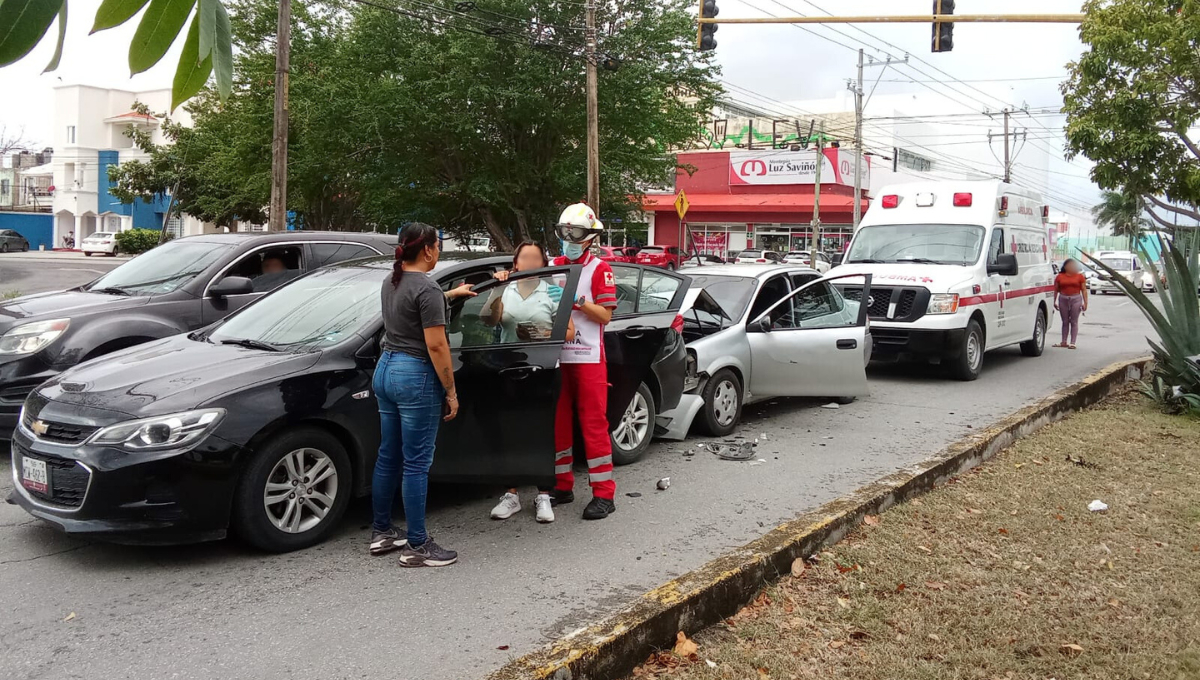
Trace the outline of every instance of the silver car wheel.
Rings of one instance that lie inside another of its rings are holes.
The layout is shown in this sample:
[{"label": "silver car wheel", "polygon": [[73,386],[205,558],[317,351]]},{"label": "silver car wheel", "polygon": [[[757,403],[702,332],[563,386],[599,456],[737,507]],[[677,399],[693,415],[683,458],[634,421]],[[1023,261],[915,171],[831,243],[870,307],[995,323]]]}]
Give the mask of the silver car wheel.
[{"label": "silver car wheel", "polygon": [[338,477],[336,467],[328,455],[318,449],[302,448],[286,454],[274,467],[268,477],[263,494],[264,507],[271,524],[285,533],[301,533],[311,530],[321,523],[333,507],[338,491]]},{"label": "silver car wheel", "polygon": [[1035,325],[1035,336],[1034,338],[1035,344],[1039,352],[1044,348],[1046,335],[1045,330],[1046,320],[1043,314],[1039,313]]},{"label": "silver car wheel", "polygon": [[981,365],[982,359],[982,350],[980,338],[978,333],[972,332],[968,337],[966,350],[968,363],[973,371],[977,371]]},{"label": "silver car wheel", "polygon": [[737,415],[738,398],[735,385],[730,380],[724,380],[716,386],[713,396],[713,402],[712,407],[716,422],[722,427],[729,426]]},{"label": "silver car wheel", "polygon": [[649,406],[641,393],[637,391],[617,427],[612,434],[615,442],[623,451],[634,451],[642,444],[649,432]]}]

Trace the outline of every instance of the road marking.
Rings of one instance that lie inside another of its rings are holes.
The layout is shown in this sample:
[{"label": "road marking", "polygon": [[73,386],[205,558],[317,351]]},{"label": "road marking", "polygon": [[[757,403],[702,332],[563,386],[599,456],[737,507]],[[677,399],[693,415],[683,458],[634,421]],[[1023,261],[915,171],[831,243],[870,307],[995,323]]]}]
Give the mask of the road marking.
[{"label": "road marking", "polygon": [[61,268],[54,271],[72,271],[87,272],[97,274],[103,274],[108,272],[104,270],[99,270],[80,268]]}]

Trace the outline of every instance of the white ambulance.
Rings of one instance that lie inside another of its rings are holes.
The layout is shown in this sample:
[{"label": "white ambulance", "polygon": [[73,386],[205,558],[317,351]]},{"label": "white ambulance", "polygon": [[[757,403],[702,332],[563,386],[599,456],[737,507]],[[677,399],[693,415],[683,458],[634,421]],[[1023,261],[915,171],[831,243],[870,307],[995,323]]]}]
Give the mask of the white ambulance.
[{"label": "white ambulance", "polygon": [[[1053,276],[1047,227],[1048,209],[1039,193],[999,181],[944,181],[890,185],[876,195],[835,274],[868,273],[874,275],[867,303],[874,342],[873,357],[927,358],[938,361],[958,380],[975,380],[982,369],[984,352],[1017,344],[1026,356],[1041,356],[1053,315]],[[848,284],[842,292],[851,299],[862,299],[862,288]]]}]

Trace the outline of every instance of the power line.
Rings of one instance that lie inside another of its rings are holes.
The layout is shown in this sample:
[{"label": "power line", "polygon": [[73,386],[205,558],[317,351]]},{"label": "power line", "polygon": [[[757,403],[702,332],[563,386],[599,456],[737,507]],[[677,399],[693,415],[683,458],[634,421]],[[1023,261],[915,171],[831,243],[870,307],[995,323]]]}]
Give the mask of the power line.
[{"label": "power line", "polygon": [[[1040,81],[1043,80],[1064,80],[1068,77],[1068,73],[1060,76],[1037,76],[1005,78],[965,79],[959,79],[956,81],[965,84],[970,83],[1014,82]],[[880,81],[882,82],[901,83],[916,82],[910,79],[890,79]],[[925,81],[927,82],[936,83],[943,82],[938,80]]]}]

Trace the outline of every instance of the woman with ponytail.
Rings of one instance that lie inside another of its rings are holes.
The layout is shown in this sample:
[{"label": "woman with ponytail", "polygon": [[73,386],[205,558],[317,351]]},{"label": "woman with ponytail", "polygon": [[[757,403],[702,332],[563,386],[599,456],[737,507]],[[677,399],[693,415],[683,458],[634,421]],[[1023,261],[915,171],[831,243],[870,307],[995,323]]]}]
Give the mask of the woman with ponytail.
[{"label": "woman with ponytail", "polygon": [[[468,284],[444,293],[427,274],[436,266],[440,253],[437,229],[427,224],[411,222],[400,231],[392,276],[382,284],[382,297],[384,328],[383,351],[374,375],[373,388],[378,400],[381,420],[381,443],[372,481],[373,524],[370,551],[373,556],[401,548],[400,564],[407,567],[446,566],[457,561],[457,553],[438,546],[425,531],[425,511],[428,481],[440,420],[452,420],[459,410],[447,334],[447,300],[475,295]],[[400,480],[407,530],[404,538],[391,521],[396,487]]]}]

